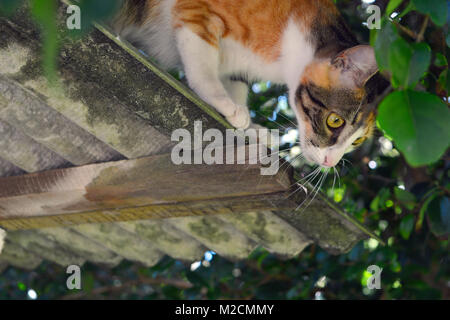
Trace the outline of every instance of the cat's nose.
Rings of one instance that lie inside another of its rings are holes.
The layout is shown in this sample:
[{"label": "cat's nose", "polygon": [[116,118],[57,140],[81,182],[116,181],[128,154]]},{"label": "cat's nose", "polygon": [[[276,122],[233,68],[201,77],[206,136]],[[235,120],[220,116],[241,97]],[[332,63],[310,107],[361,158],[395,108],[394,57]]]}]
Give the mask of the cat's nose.
[{"label": "cat's nose", "polygon": [[331,157],[327,156],[325,156],[325,158],[322,164],[323,166],[330,167],[334,167],[335,165],[335,164]]}]

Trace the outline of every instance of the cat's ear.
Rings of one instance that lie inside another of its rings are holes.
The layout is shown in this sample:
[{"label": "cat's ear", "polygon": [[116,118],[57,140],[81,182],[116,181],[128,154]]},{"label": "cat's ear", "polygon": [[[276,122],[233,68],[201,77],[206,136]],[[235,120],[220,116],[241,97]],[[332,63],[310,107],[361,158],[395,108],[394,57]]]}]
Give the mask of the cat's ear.
[{"label": "cat's ear", "polygon": [[362,88],[370,78],[376,74],[378,70],[377,61],[376,63],[375,53],[372,47],[367,45],[360,45],[348,49],[341,52],[332,59],[331,64],[340,71],[340,76],[342,83],[346,86]]}]

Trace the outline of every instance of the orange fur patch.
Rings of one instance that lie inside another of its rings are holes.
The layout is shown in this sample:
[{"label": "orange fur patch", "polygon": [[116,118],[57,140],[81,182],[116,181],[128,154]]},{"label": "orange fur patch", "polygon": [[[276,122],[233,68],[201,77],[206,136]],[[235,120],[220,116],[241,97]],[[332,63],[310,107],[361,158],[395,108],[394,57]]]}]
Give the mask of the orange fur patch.
[{"label": "orange fur patch", "polygon": [[[332,67],[328,60],[319,60],[313,62],[306,67],[300,82],[303,84],[312,83],[319,87],[326,89],[335,88],[345,88],[346,84],[341,82],[341,77],[340,70]],[[362,100],[366,94],[365,88],[358,88],[354,87],[356,88],[352,88],[356,100]]]},{"label": "orange fur patch", "polygon": [[338,82],[338,74],[331,72],[330,65],[328,61],[323,60],[321,61],[316,61],[307,66],[302,76],[301,83],[305,84],[309,82],[315,84],[316,86],[328,89],[330,88]]},{"label": "orange fur patch", "polygon": [[267,61],[272,62],[278,59],[281,53],[281,38],[284,30],[291,18],[307,31],[319,13],[324,16],[324,22],[334,17],[338,12],[332,1],[327,0],[201,0],[177,0],[174,10],[174,27],[177,28],[186,25],[203,39],[212,45],[218,47],[219,39],[230,37],[249,48]]}]

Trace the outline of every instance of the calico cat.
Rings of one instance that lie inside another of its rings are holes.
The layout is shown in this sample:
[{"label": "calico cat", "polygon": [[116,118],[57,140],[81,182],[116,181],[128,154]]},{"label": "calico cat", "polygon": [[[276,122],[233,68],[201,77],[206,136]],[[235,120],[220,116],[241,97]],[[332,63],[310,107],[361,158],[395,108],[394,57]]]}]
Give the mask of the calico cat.
[{"label": "calico cat", "polygon": [[345,153],[359,146],[372,134],[375,118],[375,109],[369,105],[378,91],[374,75],[378,72],[373,48],[366,45],[359,45],[331,0],[126,0],[122,11],[113,22],[116,31],[131,42],[140,44],[143,49],[167,69],[180,68],[184,69],[189,85],[199,96],[218,110],[235,127],[244,129],[252,125],[246,104],[248,93],[248,83],[258,80],[269,80],[274,83],[287,85],[289,89],[289,101],[296,114],[302,152],[306,159],[324,167],[334,167]]}]

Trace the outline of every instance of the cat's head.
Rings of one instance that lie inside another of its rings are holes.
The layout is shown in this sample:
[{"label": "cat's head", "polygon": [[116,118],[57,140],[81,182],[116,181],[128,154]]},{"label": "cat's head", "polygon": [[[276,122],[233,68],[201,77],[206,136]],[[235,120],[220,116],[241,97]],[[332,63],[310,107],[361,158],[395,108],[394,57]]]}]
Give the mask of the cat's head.
[{"label": "cat's head", "polygon": [[337,165],[345,153],[349,152],[361,145],[372,134],[375,121],[375,109],[369,104],[376,94],[375,85],[371,80],[377,72],[377,65],[373,49],[369,46],[360,45],[346,50],[331,58],[326,59],[318,58],[306,67],[295,95],[295,107],[299,123],[300,145],[303,155],[308,160],[325,167],[333,167]]}]

